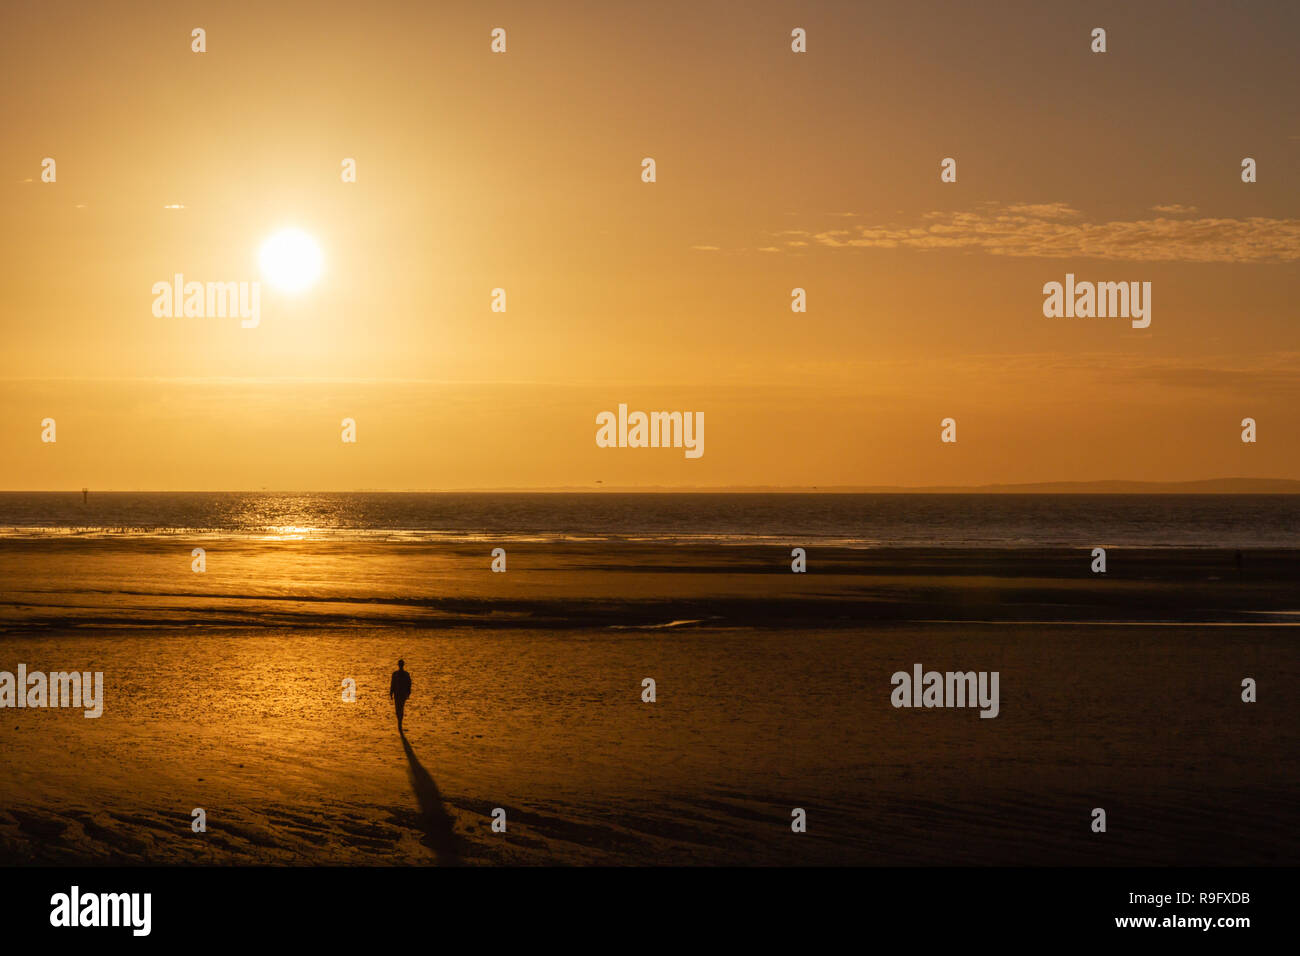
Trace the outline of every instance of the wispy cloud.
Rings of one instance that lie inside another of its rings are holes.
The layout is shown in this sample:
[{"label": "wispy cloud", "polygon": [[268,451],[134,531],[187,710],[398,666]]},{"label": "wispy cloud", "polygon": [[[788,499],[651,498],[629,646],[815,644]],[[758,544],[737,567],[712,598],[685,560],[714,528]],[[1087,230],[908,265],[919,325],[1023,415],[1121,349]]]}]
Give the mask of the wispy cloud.
[{"label": "wispy cloud", "polygon": [[[1300,260],[1300,220],[1262,217],[1171,219],[1164,215],[1146,219],[1088,222],[1080,211],[1064,202],[1049,203],[985,204],[979,211],[924,213],[915,224],[860,225],[817,232],[786,231],[825,247],[838,249],[907,248],[923,251],[958,249],[1008,257],[1091,258],[1133,261],[1231,262],[1280,262]],[[1155,208],[1164,213],[1188,214],[1196,207],[1173,205]]]}]

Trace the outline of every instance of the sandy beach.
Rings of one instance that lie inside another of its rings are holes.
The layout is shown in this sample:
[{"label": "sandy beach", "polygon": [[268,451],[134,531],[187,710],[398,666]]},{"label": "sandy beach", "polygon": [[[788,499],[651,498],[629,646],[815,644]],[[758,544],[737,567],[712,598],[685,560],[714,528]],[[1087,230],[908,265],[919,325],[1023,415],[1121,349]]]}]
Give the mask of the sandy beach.
[{"label": "sandy beach", "polygon": [[[0,542],[0,669],[103,671],[105,706],[98,720],[71,710],[0,710],[0,860],[6,863],[785,864],[1272,864],[1294,860],[1298,842],[1289,798],[1300,781],[1286,731],[1297,718],[1293,582],[1300,557],[1285,551],[1114,550],[1106,576],[1090,574],[1087,551],[812,549],[808,574],[790,573],[788,548],[508,542],[509,572],[493,575],[484,543],[209,540],[206,574],[190,571],[190,540],[115,538]],[[997,670],[1001,676],[1001,713],[991,721],[968,709],[900,710],[890,704],[890,675],[918,663],[941,670]],[[402,656],[416,683],[402,741],[387,696],[388,674]],[[1089,832],[1089,812],[1100,805],[1110,816],[1107,834]],[[1240,701],[1242,677],[1259,679],[1259,703]],[[791,809],[807,810],[808,832],[791,833]],[[205,809],[207,833],[191,832],[192,809]],[[493,809],[506,810],[507,832],[492,832]],[[656,680],[657,701],[641,701],[645,677]],[[356,680],[356,702],[341,699],[344,679]]]}]

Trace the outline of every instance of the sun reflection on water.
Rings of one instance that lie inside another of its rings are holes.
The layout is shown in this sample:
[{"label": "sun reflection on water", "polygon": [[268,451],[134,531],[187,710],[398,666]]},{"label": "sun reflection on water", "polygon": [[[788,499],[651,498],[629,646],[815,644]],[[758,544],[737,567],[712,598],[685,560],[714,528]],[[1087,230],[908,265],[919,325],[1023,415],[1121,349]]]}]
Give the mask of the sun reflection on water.
[{"label": "sun reflection on water", "polygon": [[287,526],[273,526],[265,529],[266,533],[260,536],[262,540],[287,541],[304,540],[324,530],[324,529],[306,526],[285,525]]}]

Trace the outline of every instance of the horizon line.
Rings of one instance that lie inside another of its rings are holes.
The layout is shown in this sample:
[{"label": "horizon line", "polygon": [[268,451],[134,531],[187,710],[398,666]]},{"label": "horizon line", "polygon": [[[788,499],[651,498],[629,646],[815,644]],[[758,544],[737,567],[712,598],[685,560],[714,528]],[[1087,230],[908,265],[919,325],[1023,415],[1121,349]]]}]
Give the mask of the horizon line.
[{"label": "horizon line", "polygon": [[[1202,493],[1229,494],[1300,494],[1300,479],[1281,478],[1223,477],[1219,478],[1173,480],[1102,479],[1090,481],[1069,480],[971,485],[722,485],[711,486],[691,485],[571,485],[380,489],[376,488],[326,489],[247,488],[239,489],[182,489],[112,488],[0,489],[0,494],[313,494],[501,494],[505,493],[534,494],[612,493],[617,494],[991,494],[1039,493],[1046,494],[1124,494],[1128,493],[1179,494],[1194,493],[1209,486],[1238,486],[1241,490],[1220,490]],[[1284,490],[1243,490],[1269,486]]]}]

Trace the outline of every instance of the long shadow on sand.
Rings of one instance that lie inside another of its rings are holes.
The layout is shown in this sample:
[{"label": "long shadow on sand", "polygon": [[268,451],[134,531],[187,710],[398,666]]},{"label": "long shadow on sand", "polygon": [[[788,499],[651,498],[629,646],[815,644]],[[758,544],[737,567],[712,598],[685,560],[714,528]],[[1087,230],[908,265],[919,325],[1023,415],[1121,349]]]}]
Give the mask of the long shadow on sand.
[{"label": "long shadow on sand", "polygon": [[421,826],[426,835],[421,843],[436,852],[440,865],[458,865],[460,861],[458,841],[453,828],[453,822],[444,807],[440,793],[432,777],[420,763],[404,733],[400,736],[408,762],[410,779],[421,810]]}]

